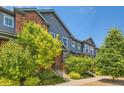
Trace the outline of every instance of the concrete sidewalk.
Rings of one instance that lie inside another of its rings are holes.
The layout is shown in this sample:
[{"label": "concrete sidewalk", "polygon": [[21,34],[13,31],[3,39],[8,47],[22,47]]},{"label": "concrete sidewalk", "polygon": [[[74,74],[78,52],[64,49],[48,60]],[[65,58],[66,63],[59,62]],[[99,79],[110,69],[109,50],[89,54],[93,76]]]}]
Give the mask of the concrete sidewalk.
[{"label": "concrete sidewalk", "polygon": [[91,78],[77,80],[71,80],[68,82],[63,83],[55,85],[56,86],[81,86],[79,85],[83,84],[96,81],[107,78],[111,78],[110,77],[102,76],[99,77],[99,76]]}]

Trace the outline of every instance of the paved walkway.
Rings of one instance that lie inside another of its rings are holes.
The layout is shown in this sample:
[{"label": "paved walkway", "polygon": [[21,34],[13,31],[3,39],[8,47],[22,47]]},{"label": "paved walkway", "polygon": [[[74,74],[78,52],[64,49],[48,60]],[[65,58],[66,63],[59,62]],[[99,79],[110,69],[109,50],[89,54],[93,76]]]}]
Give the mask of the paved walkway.
[{"label": "paved walkway", "polygon": [[58,86],[80,86],[82,84],[86,84],[87,83],[96,81],[107,78],[111,78],[106,76],[102,76],[98,77],[99,76],[91,78],[77,80],[71,80],[68,82],[63,83],[55,85]]}]

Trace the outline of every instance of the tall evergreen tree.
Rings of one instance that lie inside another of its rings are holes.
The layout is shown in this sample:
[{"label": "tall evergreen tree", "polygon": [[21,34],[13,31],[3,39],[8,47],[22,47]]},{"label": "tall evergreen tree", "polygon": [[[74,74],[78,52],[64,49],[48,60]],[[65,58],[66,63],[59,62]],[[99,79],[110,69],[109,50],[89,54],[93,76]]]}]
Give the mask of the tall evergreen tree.
[{"label": "tall evergreen tree", "polygon": [[104,42],[102,46],[100,48],[98,53],[97,54],[96,59],[98,68],[101,70],[103,75],[109,75],[113,77],[113,81],[115,78],[116,77],[124,76],[124,37],[121,31],[117,29],[113,28],[108,32],[108,33],[107,37],[106,37]]},{"label": "tall evergreen tree", "polygon": [[113,28],[109,30],[111,31],[108,32],[108,36],[105,38],[104,44],[103,44],[105,48],[110,48],[114,49],[119,52],[120,52],[123,57],[124,55],[124,37],[122,33],[119,29]]}]

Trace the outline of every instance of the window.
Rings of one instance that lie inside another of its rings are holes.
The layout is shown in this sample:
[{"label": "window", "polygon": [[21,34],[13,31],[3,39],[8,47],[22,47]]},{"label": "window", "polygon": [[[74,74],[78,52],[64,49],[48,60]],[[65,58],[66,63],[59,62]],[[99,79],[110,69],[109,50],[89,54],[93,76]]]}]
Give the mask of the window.
[{"label": "window", "polygon": [[13,29],[14,25],[14,18],[8,15],[5,15],[4,13],[4,25],[10,27],[12,27]]},{"label": "window", "polygon": [[49,33],[55,38],[56,36],[56,34],[52,32]]},{"label": "window", "polygon": [[68,46],[68,39],[64,37],[62,37],[62,41],[65,46]]},{"label": "window", "polygon": [[90,48],[91,54],[95,53],[94,52],[94,51],[93,47]]},{"label": "window", "polygon": [[86,50],[88,53],[88,49],[89,49],[87,44],[86,46]]},{"label": "window", "polygon": [[88,49],[86,49],[87,54],[88,53]]},{"label": "window", "polygon": [[78,42],[77,47],[80,51],[81,47],[81,44],[79,43]]},{"label": "window", "polygon": [[72,47],[75,48],[75,43],[76,42],[72,41]]},{"label": "window", "polygon": [[89,48],[89,46],[85,44],[85,50],[88,54]]},{"label": "window", "polygon": [[91,55],[93,53],[91,49]]}]

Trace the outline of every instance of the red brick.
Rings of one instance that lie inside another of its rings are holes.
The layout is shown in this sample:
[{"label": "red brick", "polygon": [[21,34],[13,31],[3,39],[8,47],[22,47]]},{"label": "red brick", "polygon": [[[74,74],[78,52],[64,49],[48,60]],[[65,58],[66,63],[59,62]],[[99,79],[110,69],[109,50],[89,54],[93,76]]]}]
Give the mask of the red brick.
[{"label": "red brick", "polygon": [[27,12],[24,14],[19,13],[15,11],[15,16],[16,14],[15,19],[15,29],[17,33],[21,31],[22,31],[22,29],[25,23],[29,21],[32,21],[41,25],[41,26],[45,25],[47,28],[47,25],[46,25],[44,20],[41,18],[43,17],[41,17],[35,12]]}]

